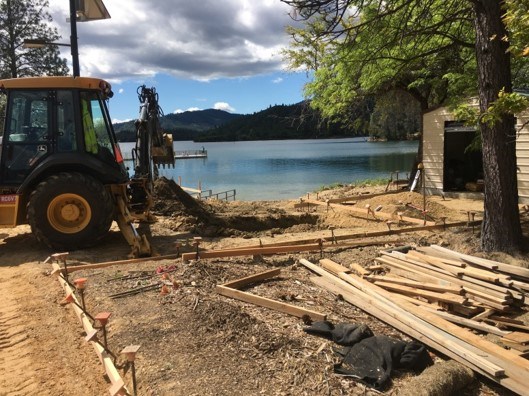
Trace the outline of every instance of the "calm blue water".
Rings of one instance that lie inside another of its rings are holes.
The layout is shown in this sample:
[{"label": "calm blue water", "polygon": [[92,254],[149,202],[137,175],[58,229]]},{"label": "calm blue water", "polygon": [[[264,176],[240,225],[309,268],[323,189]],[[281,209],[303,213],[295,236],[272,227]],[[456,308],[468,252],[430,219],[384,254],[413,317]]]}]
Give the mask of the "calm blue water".
[{"label": "calm blue water", "polygon": [[[410,172],[417,149],[418,142],[365,142],[363,138],[347,139],[259,141],[241,142],[223,142],[209,143],[175,142],[175,151],[200,150],[203,146],[208,152],[208,159],[192,159],[176,160],[175,169],[161,169],[160,174],[177,181],[180,175],[183,186],[196,188],[200,180],[203,190],[211,189],[215,193],[233,189],[237,190],[236,199],[241,200],[265,200],[296,199],[325,185],[336,183],[352,183],[358,180],[377,178],[389,178],[391,172],[398,170],[404,173]],[[132,143],[120,143],[124,153],[130,152]]]}]

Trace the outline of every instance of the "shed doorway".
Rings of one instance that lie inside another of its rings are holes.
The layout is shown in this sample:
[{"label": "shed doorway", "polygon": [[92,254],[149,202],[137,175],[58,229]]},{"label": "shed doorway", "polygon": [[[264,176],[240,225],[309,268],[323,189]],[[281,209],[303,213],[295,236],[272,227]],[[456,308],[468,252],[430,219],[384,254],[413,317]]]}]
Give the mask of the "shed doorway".
[{"label": "shed doorway", "polygon": [[466,126],[462,123],[453,121],[445,121],[444,132],[443,190],[444,192],[482,191],[483,187],[483,170],[482,155],[481,151],[471,151],[467,149],[475,137],[476,132],[475,128]]}]

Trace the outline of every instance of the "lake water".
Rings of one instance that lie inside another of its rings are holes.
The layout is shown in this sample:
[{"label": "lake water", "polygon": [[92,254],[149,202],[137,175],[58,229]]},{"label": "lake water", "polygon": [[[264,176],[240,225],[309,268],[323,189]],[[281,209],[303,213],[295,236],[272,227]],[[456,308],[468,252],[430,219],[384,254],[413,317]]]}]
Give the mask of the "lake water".
[{"label": "lake water", "polygon": [[[204,159],[178,159],[174,169],[160,169],[160,174],[177,181],[180,176],[183,186],[197,188],[199,181],[203,190],[211,190],[215,193],[235,189],[237,200],[270,200],[295,199],[317,190],[322,186],[336,183],[349,184],[362,179],[389,178],[392,171],[401,171],[400,178],[410,171],[417,151],[418,142],[366,142],[364,138],[346,139],[258,141],[234,142],[196,143],[189,141],[173,143],[176,151],[207,149],[208,157]],[[125,157],[129,157],[133,143],[120,143]]]}]

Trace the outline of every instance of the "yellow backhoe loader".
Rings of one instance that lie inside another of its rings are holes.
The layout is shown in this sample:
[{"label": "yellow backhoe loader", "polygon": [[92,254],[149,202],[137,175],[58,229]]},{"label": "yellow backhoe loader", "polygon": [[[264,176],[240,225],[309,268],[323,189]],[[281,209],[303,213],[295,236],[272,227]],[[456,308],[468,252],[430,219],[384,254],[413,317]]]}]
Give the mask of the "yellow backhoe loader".
[{"label": "yellow backhoe loader", "polygon": [[131,256],[149,256],[153,252],[148,240],[137,232],[136,225],[137,221],[152,221],[153,217],[150,213],[153,203],[154,180],[158,165],[174,166],[173,138],[161,130],[159,120],[161,114],[155,89],[142,86],[138,89],[140,104],[140,115],[136,123],[136,144],[133,150],[133,175],[129,175],[111,123],[107,102],[113,95],[110,84],[101,79],[81,77],[31,77],[0,80],[0,93],[7,95],[3,134],[0,139],[0,227],[13,227],[28,222],[37,240],[56,250],[73,250],[94,245],[106,235],[115,219],[132,250]]}]

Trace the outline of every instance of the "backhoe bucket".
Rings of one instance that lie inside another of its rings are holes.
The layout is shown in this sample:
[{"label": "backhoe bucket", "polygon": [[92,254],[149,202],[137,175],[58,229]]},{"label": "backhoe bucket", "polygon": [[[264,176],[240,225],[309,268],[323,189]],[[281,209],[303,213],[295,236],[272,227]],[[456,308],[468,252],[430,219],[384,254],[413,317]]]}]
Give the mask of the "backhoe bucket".
[{"label": "backhoe bucket", "polygon": [[172,135],[167,134],[163,133],[163,144],[160,146],[152,146],[152,157],[154,165],[163,165],[174,166],[175,160],[175,156],[173,146],[173,140]]}]

